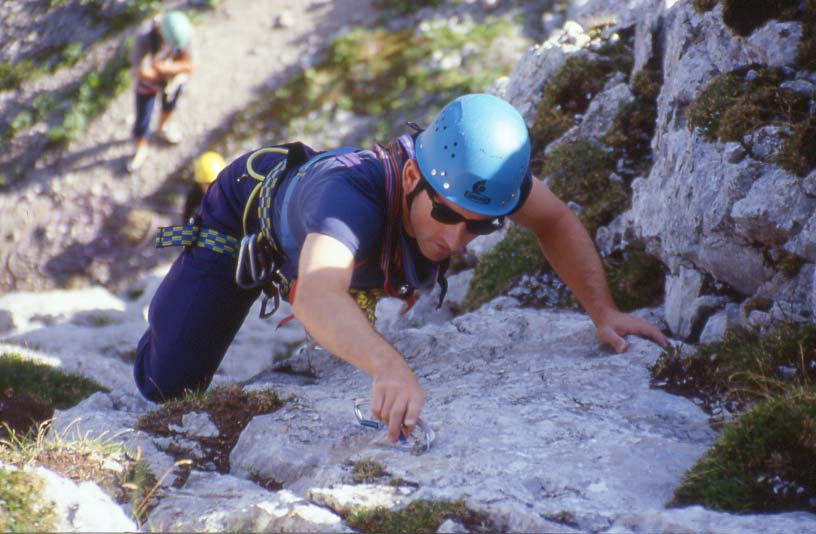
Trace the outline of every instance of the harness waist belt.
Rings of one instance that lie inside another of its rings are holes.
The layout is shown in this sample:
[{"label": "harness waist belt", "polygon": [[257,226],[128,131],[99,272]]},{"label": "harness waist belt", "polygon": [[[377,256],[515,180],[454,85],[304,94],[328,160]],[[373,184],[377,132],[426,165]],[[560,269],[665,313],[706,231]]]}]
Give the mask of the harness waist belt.
[{"label": "harness waist belt", "polygon": [[156,248],[161,248],[173,246],[196,246],[234,257],[238,254],[240,243],[238,239],[230,235],[219,232],[215,230],[194,225],[181,225],[169,227],[160,227],[156,235],[155,244]]}]

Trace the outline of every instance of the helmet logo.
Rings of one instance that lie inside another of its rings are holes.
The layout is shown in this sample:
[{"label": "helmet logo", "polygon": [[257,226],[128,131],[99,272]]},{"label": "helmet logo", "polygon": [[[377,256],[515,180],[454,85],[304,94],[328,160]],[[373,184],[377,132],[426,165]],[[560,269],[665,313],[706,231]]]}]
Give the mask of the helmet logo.
[{"label": "helmet logo", "polygon": [[491,198],[483,194],[486,189],[486,180],[480,180],[474,183],[470,191],[465,191],[464,196],[468,199],[481,204],[491,204]]}]

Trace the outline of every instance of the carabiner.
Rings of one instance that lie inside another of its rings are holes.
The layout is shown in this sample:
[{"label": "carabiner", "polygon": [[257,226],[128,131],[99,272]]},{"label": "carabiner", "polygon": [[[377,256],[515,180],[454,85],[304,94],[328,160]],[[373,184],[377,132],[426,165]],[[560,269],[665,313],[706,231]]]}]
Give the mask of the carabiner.
[{"label": "carabiner", "polygon": [[[435,438],[435,432],[419,417],[413,433],[406,436],[404,430],[400,431],[398,442],[394,444],[397,448],[409,451],[416,456],[429,450]],[[377,430],[381,430],[387,428],[383,422],[373,419],[366,418],[363,414],[361,406],[370,405],[370,399],[361,398],[354,400],[354,412],[359,424],[363,426]],[[417,429],[423,434],[419,437],[415,436]]]},{"label": "carabiner", "polygon": [[[251,276],[257,286],[266,281],[271,273],[270,266],[265,255],[266,251],[260,244],[258,238],[253,238],[249,244],[249,260]],[[256,245],[261,248],[256,249]]]},{"label": "carabiner", "polygon": [[[243,289],[252,289],[258,286],[252,274],[251,260],[251,244],[255,238],[255,234],[250,234],[243,237],[241,241],[236,265],[235,278],[236,285]],[[245,278],[245,272],[250,278],[249,282]],[[244,266],[250,261],[250,265]]]}]

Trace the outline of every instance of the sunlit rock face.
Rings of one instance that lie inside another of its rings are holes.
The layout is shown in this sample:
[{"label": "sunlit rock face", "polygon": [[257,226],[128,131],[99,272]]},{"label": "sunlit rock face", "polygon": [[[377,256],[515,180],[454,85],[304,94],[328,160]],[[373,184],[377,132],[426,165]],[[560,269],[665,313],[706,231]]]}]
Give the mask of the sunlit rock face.
[{"label": "sunlit rock face", "polygon": [[[357,424],[352,401],[370,396],[370,377],[321,350],[294,350],[307,340],[296,322],[277,329],[288,308],[267,321],[257,319],[260,304],[256,304],[215,377],[214,386],[239,383],[247,390],[273,389],[285,400],[280,410],[251,419],[230,452],[228,472],[198,469],[180,473],[171,452],[193,455],[197,442],[218,436],[209,417],[196,411],[182,418],[171,440],[133,430],[139,417],[159,406],[141,399],[130,375],[133,349],[146,326],[145,311],[163,271],[146,277],[143,295],[129,300],[101,290],[0,296],[2,349],[97,379],[113,392],[97,393],[71,409],[57,413],[53,428],[63,437],[110,438],[144,458],[159,484],[148,524],[159,530],[349,532],[345,517],[355,507],[397,508],[419,499],[463,499],[471,509],[488,514],[498,527],[519,532],[654,532],[701,531],[814,532],[816,520],[812,514],[740,515],[713,512],[700,507],[666,508],[685,471],[710,447],[716,437],[705,414],[689,400],[650,388],[649,368],[662,352],[654,343],[630,336],[628,352],[615,355],[596,341],[594,326],[584,313],[522,308],[512,297],[499,297],[474,312],[455,316],[456,305],[436,309],[436,293],[422,297],[412,311],[400,316],[398,302],[381,304],[378,328],[402,352],[428,395],[422,417],[435,435],[429,450],[418,455],[389,444],[379,431]],[[753,60],[780,66],[791,62],[799,25],[770,22],[746,39],[737,39],[722,27],[718,8],[701,16],[686,2],[572,1],[565,17],[570,21],[523,57],[501,90],[530,119],[542,82],[588,39],[584,29],[594,16],[636,26],[635,70],[657,56],[663,71],[652,171],[635,182],[632,208],[620,218],[610,242],[639,239],[669,267],[665,307],[637,313],[663,315],[677,336],[715,340],[728,326],[749,319],[729,295],[710,291],[724,285],[745,296],[768,295],[772,300],[816,308],[815,175],[796,181],[777,167],[754,159],[737,143],[708,143],[686,128],[684,110],[711,77]],[[609,121],[608,106],[631,98],[626,85],[613,85],[599,95],[576,132],[598,138]],[[806,259],[795,276],[784,279],[767,261],[762,247],[776,246]],[[387,474],[374,481],[355,483],[351,465],[364,460],[377,462]],[[452,276],[449,303],[461,303],[470,274]],[[91,530],[132,530],[130,526],[95,523]],[[774,314],[774,307],[750,315],[758,321]],[[61,510],[74,501],[59,497]]]},{"label": "sunlit rock face", "polygon": [[[583,31],[609,13],[609,23],[635,26],[634,74],[649,65],[659,65],[663,83],[657,101],[656,129],[651,143],[653,162],[649,174],[633,180],[631,209],[598,232],[598,248],[607,254],[624,244],[640,243],[667,267],[666,298],[667,322],[674,335],[696,342],[710,317],[718,316],[727,306],[761,299],[769,302],[768,309],[757,311],[743,305],[737,315],[731,313],[732,324],[761,325],[780,320],[809,321],[815,312],[813,272],[816,243],[816,197],[813,190],[813,173],[799,178],[772,162],[787,134],[782,127],[762,127],[745,135],[739,142],[712,142],[688,125],[688,108],[715,77],[750,65],[783,68],[793,78],[782,85],[809,97],[813,109],[813,74],[793,71],[802,32],[801,23],[770,20],[747,37],[736,36],[723,22],[720,6],[704,13],[696,12],[691,2],[633,2],[623,16],[613,16],[606,2],[571,2],[567,18],[576,21],[553,33],[548,41],[524,54],[501,92],[532,121],[540,95],[540,88],[570,55],[581,51]],[[605,130],[591,129],[585,116],[577,128],[580,139],[600,138]],[[591,106],[596,106],[604,94],[596,96]]]}]

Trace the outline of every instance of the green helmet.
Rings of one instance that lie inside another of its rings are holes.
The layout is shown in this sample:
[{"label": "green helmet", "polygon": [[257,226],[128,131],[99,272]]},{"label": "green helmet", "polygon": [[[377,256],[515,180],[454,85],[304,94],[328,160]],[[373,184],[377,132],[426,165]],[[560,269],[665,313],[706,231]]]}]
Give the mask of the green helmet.
[{"label": "green helmet", "polygon": [[161,33],[163,40],[175,48],[183,48],[188,44],[193,32],[192,26],[187,16],[183,13],[179,11],[172,11],[163,15],[161,25]]}]

